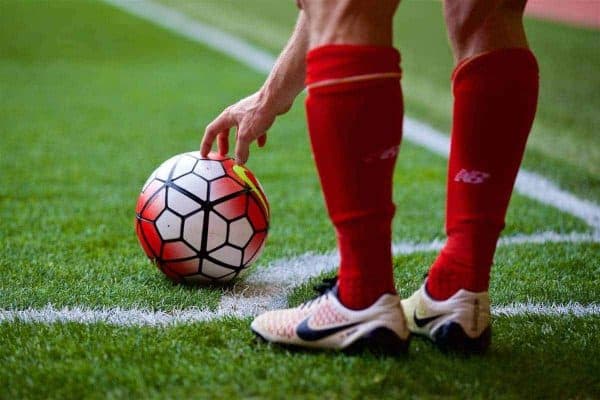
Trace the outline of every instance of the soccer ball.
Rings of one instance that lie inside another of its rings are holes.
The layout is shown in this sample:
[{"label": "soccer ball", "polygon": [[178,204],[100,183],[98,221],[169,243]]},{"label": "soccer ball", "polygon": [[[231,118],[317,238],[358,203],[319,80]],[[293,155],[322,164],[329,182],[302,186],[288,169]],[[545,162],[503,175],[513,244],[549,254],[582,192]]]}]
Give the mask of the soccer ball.
[{"label": "soccer ball", "polygon": [[166,161],[155,170],[144,185],[136,206],[136,231],[138,239],[145,253],[171,280],[183,283],[224,282],[232,279],[259,257],[265,244],[269,225],[269,204],[260,183],[246,167],[235,164],[232,159],[211,154],[208,158],[202,158],[197,151],[177,155]]}]

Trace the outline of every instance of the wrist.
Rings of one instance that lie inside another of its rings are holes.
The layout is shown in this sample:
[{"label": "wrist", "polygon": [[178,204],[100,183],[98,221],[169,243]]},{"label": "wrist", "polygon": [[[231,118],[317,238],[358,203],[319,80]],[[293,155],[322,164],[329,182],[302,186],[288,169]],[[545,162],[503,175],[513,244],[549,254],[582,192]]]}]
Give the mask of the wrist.
[{"label": "wrist", "polygon": [[275,90],[266,84],[258,91],[258,103],[260,108],[271,110],[277,114],[275,115],[280,115],[286,113],[292,106],[295,96],[289,95],[288,96],[284,90]]}]

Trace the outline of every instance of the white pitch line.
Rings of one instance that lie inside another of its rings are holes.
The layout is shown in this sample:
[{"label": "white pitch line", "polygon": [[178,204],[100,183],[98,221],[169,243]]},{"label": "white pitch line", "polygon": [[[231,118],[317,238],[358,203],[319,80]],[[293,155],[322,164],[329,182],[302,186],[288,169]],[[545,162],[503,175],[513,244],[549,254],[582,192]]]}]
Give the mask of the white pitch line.
[{"label": "white pitch line", "polygon": [[[200,309],[196,308],[170,311],[151,311],[140,309],[130,309],[114,308],[94,309],[79,307],[60,309],[50,305],[40,309],[10,310],[0,310],[0,323],[18,321],[33,323],[61,323],[74,322],[87,324],[102,323],[127,326],[132,325],[157,326],[191,323],[214,320],[226,317],[235,317],[239,318],[252,317],[270,309],[281,308],[287,306],[287,296],[292,289],[325,272],[333,271],[339,263],[339,256],[334,252],[323,254],[307,254],[275,261],[266,267],[259,268],[239,282],[223,296],[216,310]],[[555,316],[566,315],[584,316],[591,315],[600,315],[599,305],[593,304],[583,306],[574,302],[564,305],[549,305],[528,303],[501,306],[494,309],[496,314],[502,316],[512,316],[529,314]],[[600,242],[600,234],[593,234],[545,232],[531,235],[520,235],[501,238],[499,246],[533,243],[577,243]],[[438,250],[441,246],[441,242],[436,240],[428,243],[398,243],[394,245],[394,254],[410,254]]]},{"label": "white pitch line", "polygon": [[[239,317],[247,317],[252,315],[240,313],[234,315],[211,312],[200,309],[192,309],[176,310],[168,312],[139,309],[108,308],[94,309],[77,307],[73,308],[58,308],[48,305],[41,309],[11,310],[0,310],[0,323],[25,323],[58,324],[70,323],[87,324],[96,324],[101,323],[118,326],[139,326],[160,327],[176,325],[182,325],[209,321],[228,316]],[[536,316],[562,317],[567,316],[581,317],[600,316],[600,304],[594,303],[584,305],[579,303],[554,304],[524,303],[492,307],[492,314],[497,317]]]},{"label": "white pitch line", "polygon": [[80,307],[68,308],[56,308],[52,305],[48,305],[40,309],[10,310],[0,310],[0,322],[42,323],[43,324],[66,323],[92,324],[101,323],[120,326],[161,326],[175,324],[181,324],[208,321],[219,317],[216,313],[199,309],[192,309],[168,312],[139,309],[108,308],[94,309]]},{"label": "white pitch line", "polygon": [[578,317],[596,316],[600,316],[600,304],[596,303],[585,305],[579,303],[573,302],[572,303],[562,304],[552,304],[548,305],[535,303],[530,303],[518,304],[518,303],[493,307],[492,314],[499,317],[508,317],[528,315],[543,316],[565,316],[570,315]]},{"label": "white pitch line", "polygon": [[[130,1],[126,0],[103,0],[107,3],[154,23],[191,40],[205,45],[234,59],[260,73],[268,74],[276,60],[274,56],[242,39],[189,17],[184,14],[169,7],[147,0]],[[515,186],[516,191],[522,195],[554,207],[581,219],[596,231],[600,231],[600,207],[595,203],[579,198],[572,194],[561,189],[554,183],[538,174],[520,169]],[[429,125],[405,116],[405,128],[404,137],[408,140],[425,148],[447,159],[449,152],[449,138]]]},{"label": "white pitch line", "polygon": [[578,198],[574,194],[559,188],[557,184],[535,173],[521,169],[518,174],[515,186],[516,190],[522,195],[554,207],[566,213],[570,214],[583,220],[597,232],[600,232],[600,207],[596,204],[588,200]]}]

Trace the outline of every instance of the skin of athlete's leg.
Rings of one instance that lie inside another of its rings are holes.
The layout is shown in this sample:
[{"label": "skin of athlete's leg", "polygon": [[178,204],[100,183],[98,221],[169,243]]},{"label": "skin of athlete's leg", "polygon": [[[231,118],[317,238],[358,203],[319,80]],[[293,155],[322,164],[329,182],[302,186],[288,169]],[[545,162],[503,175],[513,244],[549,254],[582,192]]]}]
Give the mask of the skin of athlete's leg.
[{"label": "skin of athlete's leg", "polygon": [[[449,39],[456,62],[478,54],[501,48],[528,47],[522,20],[524,10],[527,0],[444,0],[444,15]],[[392,45],[393,17],[400,2],[399,0],[378,0],[376,6],[369,0],[343,0],[335,1],[313,0],[299,0],[297,5],[304,10],[308,21],[311,49],[326,44],[365,44],[387,46]]]},{"label": "skin of athlete's leg", "polygon": [[377,0],[375,7],[373,1],[361,0],[342,0],[336,1],[314,0],[302,0],[297,2],[299,7],[305,12],[309,27],[310,49],[327,44],[346,44],[392,46],[392,31],[393,17],[400,1],[396,0]]},{"label": "skin of athlete's leg", "polygon": [[502,48],[527,48],[528,45],[523,25],[523,13],[527,0],[444,0],[444,15],[449,39],[456,63],[479,54]]}]

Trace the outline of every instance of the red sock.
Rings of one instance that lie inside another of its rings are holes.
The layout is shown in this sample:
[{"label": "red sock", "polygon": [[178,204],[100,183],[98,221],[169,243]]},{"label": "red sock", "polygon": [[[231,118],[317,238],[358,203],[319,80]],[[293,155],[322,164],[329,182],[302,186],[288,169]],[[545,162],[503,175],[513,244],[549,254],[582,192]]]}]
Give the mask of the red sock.
[{"label": "red sock", "polygon": [[483,54],[459,64],[453,75],[454,111],[447,187],[446,224],[447,242],[429,272],[427,283],[428,292],[436,299],[443,300],[448,298],[461,288],[476,292],[488,290],[489,276],[497,241],[504,224],[505,216],[512,190],[536,110],[538,90],[538,67],[534,56],[528,49],[503,49]]},{"label": "red sock", "polygon": [[400,82],[399,54],[394,48],[369,46],[341,45],[328,45],[310,51],[307,56],[307,83],[309,95],[306,101],[307,118],[313,151],[329,215],[335,227],[341,260],[338,283],[340,301],[347,307],[357,309],[368,307],[384,293],[395,293],[391,256],[391,222],[395,209],[392,200],[392,175],[401,138],[403,106]]}]

